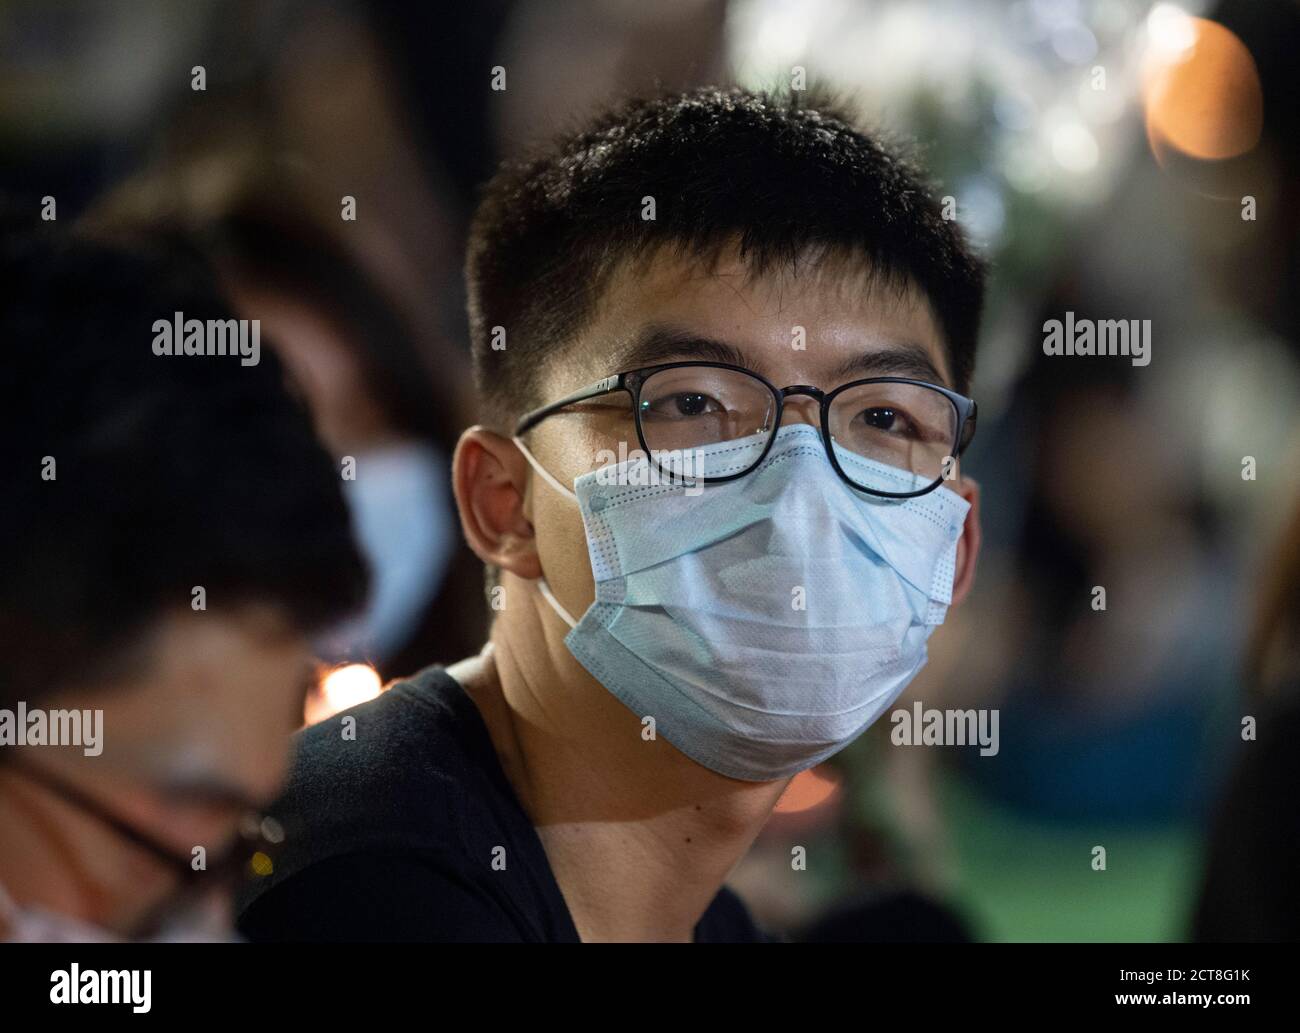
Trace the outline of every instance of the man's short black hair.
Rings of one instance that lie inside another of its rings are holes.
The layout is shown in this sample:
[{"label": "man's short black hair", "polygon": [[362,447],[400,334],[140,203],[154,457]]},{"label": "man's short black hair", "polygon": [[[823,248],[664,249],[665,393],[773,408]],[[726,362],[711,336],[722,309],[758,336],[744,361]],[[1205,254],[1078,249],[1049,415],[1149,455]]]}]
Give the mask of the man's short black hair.
[{"label": "man's short black hair", "polygon": [[[632,100],[537,156],[506,164],[490,182],[471,226],[466,271],[475,374],[486,419],[503,424],[543,400],[535,397],[538,369],[581,330],[619,263],[670,246],[699,259],[715,255],[736,240],[752,274],[793,263],[812,251],[856,259],[881,281],[918,287],[933,308],[949,352],[956,390],[969,391],[984,288],[984,268],[953,221],[945,219],[920,174],[908,163],[853,127],[851,116],[820,95],[770,95],[738,89],[705,88],[650,100]],[[493,327],[505,327],[507,347],[493,351]],[[641,219],[646,196],[655,198],[655,220]]]},{"label": "man's short black hair", "polygon": [[234,319],[205,264],[192,254],[130,250],[63,236],[51,230],[7,240],[0,249],[0,278],[8,294],[0,316],[0,378],[6,386],[0,413],[0,543],[0,697],[30,699],[77,678],[93,678],[167,611],[188,609],[193,587],[203,586],[211,611],[257,602],[279,605],[302,631],[313,631],[356,608],[364,598],[367,571],[354,543],[337,470],[316,439],[305,407],[286,384],[282,367],[264,341],[258,364],[243,366],[240,356],[157,356],[153,349],[155,319]]}]

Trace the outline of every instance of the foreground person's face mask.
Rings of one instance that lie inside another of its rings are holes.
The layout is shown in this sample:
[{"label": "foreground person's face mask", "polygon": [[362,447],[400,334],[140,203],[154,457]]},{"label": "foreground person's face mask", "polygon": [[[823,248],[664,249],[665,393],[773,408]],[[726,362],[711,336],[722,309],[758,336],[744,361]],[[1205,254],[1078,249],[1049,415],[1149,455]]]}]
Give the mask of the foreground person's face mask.
[{"label": "foreground person's face mask", "polygon": [[[704,767],[733,778],[760,782],[784,778],[816,765],[849,744],[888,708],[927,661],[926,641],[951,602],[956,550],[969,503],[943,486],[921,497],[899,500],[875,498],[855,491],[834,472],[817,429],[800,423],[782,428],[762,464],[739,480],[687,487],[644,476],[645,457],[586,474],[575,481],[573,494],[582,512],[596,588],[595,600],[580,620],[573,620],[541,581],[545,598],[572,628],[564,640],[569,650],[598,681],[639,716],[652,716],[665,739]],[[695,474],[724,475],[746,442],[742,439],[693,451]],[[840,465],[898,479],[901,492],[914,488],[913,477],[836,447]],[[548,482],[558,486],[525,449],[525,454]]]},{"label": "foreground person's face mask", "polygon": [[10,898],[4,887],[0,885],[0,915],[5,931],[4,940],[17,943],[59,943],[135,942],[241,942],[231,923],[229,902],[216,897],[196,904],[182,913],[178,913],[151,930],[135,935],[123,935],[93,924],[36,906],[20,906]]}]

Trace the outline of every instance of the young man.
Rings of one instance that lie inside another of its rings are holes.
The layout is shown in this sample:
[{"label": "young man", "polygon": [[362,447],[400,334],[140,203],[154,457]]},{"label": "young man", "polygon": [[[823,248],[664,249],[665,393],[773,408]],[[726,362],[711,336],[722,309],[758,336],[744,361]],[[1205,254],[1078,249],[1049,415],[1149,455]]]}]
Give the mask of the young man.
[{"label": "young man", "polygon": [[156,321],[230,319],[201,262],[65,240],[52,231],[0,246],[0,275],[9,291],[0,319],[6,394],[0,413],[0,540],[6,544],[0,586],[0,940],[223,939],[232,936],[231,888],[260,847],[270,862],[278,829],[249,815],[279,793],[314,666],[306,634],[345,615],[363,600],[366,572],[353,543],[337,471],[315,439],[306,409],[287,392],[281,368],[267,348],[253,365],[238,355],[156,355]]},{"label": "young man", "polygon": [[749,847],[791,778],[846,746],[889,706],[924,662],[926,636],[970,586],[979,545],[978,490],[954,465],[975,427],[970,382],[983,284],[981,266],[908,168],[831,111],[740,91],[705,90],[624,107],[534,160],[504,169],[489,186],[473,227],[467,270],[478,384],[487,420],[463,434],[453,467],[466,539],[494,574],[495,625],[483,654],[447,669],[429,669],[368,704],[307,732],[280,816],[299,832],[292,855],[248,902],[240,927],[255,938],[697,942],[764,938],[723,880]]}]

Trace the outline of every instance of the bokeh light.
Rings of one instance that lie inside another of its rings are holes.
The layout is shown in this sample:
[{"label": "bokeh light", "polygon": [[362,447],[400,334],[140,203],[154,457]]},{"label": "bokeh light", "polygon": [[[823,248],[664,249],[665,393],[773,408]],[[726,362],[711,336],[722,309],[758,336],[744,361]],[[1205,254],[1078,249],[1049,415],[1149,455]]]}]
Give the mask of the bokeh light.
[{"label": "bokeh light", "polygon": [[1241,156],[1255,147],[1262,131],[1263,113],[1262,91],[1255,63],[1248,49],[1232,31],[1211,20],[1189,16],[1171,5],[1158,5],[1148,20],[1149,45],[1143,85],[1147,129],[1153,149],[1160,158],[1162,145],[1169,145],[1188,157],[1204,160],[1220,160]]},{"label": "bokeh light", "polygon": [[371,665],[363,663],[352,663],[335,667],[327,672],[316,689],[308,698],[305,713],[306,724],[314,724],[349,708],[378,697],[383,692],[383,683],[378,671]]}]

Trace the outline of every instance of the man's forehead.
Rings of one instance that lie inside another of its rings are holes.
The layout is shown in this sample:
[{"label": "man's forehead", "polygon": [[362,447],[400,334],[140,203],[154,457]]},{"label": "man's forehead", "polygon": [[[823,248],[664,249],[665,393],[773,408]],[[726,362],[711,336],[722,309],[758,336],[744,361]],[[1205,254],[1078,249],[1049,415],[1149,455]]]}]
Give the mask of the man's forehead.
[{"label": "man's forehead", "polygon": [[951,385],[950,367],[936,319],[926,298],[917,288],[874,275],[859,262],[808,259],[796,266],[756,273],[733,254],[723,254],[710,262],[668,254],[624,267],[612,278],[599,314],[583,335],[588,347],[580,349],[593,376],[681,359],[727,362],[753,370],[781,385],[808,383],[828,389],[856,377],[896,375]]}]

